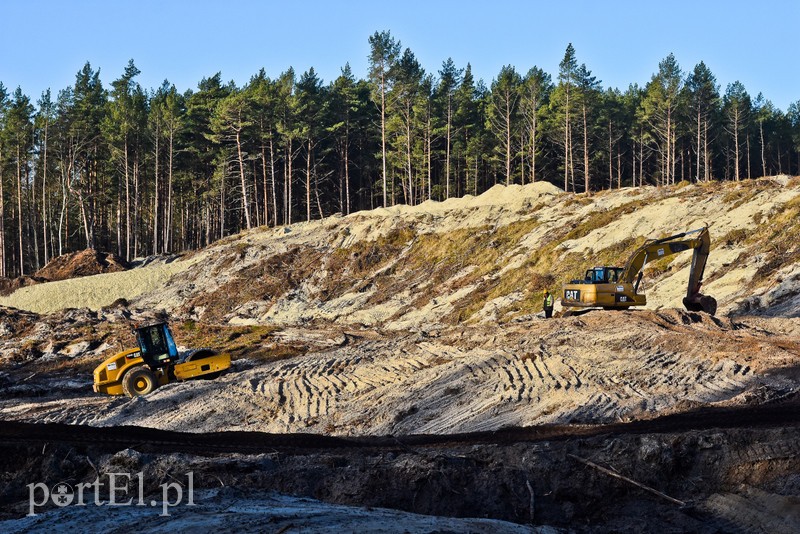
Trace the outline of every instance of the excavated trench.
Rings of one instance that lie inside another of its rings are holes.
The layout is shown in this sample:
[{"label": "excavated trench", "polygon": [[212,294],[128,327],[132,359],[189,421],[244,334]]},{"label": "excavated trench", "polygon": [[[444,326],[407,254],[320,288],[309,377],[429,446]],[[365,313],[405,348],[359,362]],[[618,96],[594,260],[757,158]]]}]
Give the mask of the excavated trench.
[{"label": "excavated trench", "polygon": [[225,488],[227,497],[234,501],[275,492],[318,499],[330,503],[389,508],[437,516],[494,518],[521,524],[547,525],[577,531],[793,532],[800,526],[800,489],[800,402],[796,397],[779,403],[731,409],[708,409],[632,423],[604,425],[552,425],[450,435],[335,437],[312,434],[270,434],[254,432],[181,433],[138,427],[90,427],[60,424],[0,423],[1,519],[21,518],[27,511],[27,483],[87,482],[111,472],[143,472],[147,492],[156,493],[162,481],[179,480],[192,471],[196,490]]}]

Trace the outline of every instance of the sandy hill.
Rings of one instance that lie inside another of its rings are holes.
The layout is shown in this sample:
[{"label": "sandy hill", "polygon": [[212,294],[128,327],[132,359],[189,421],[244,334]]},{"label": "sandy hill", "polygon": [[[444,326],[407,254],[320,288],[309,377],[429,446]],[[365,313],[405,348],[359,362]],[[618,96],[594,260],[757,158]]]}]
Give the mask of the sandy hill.
[{"label": "sandy hill", "polygon": [[[645,238],[661,237],[708,225],[712,236],[712,251],[706,271],[705,292],[718,298],[721,315],[744,313],[792,317],[800,314],[800,180],[776,177],[738,183],[682,184],[669,188],[621,189],[588,197],[566,194],[549,183],[495,187],[480,196],[381,209],[273,229],[261,228],[230,237],[176,261],[156,261],[132,270],[21,288],[8,297],[0,298],[0,304],[40,313],[86,307],[96,310],[123,297],[137,307],[162,309],[176,316],[218,324],[302,325],[313,321],[401,330],[431,330],[462,323],[507,321],[539,311],[542,289],[554,289],[595,264],[621,264]],[[690,251],[646,267],[644,285],[651,309],[679,306],[686,287]]]}]

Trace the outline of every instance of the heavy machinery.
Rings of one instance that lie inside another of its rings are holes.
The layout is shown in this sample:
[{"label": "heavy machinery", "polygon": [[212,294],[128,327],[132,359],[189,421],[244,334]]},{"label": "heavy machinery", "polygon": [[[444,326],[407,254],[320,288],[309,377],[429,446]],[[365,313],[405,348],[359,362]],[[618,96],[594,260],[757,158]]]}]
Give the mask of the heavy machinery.
[{"label": "heavy machinery", "polygon": [[714,316],[718,304],[713,297],[701,294],[700,290],[710,248],[710,238],[708,227],[698,229],[660,239],[647,241],[631,255],[624,267],[597,267],[587,270],[583,280],[574,280],[563,286],[562,306],[569,308],[580,308],[601,307],[605,309],[627,309],[632,306],[642,306],[647,304],[646,295],[638,293],[642,277],[642,269],[645,264],[690,249],[694,250],[689,278],[687,293],[682,303],[689,311],[704,311]]},{"label": "heavy machinery", "polygon": [[171,331],[166,321],[145,326],[133,328],[138,344],[138,348],[127,349],[108,358],[94,370],[94,381],[93,388],[95,392],[117,395],[125,394],[131,397],[148,394],[159,386],[176,380],[180,381],[195,378],[214,378],[231,366],[230,354],[218,354],[209,349],[198,349],[179,353]]}]

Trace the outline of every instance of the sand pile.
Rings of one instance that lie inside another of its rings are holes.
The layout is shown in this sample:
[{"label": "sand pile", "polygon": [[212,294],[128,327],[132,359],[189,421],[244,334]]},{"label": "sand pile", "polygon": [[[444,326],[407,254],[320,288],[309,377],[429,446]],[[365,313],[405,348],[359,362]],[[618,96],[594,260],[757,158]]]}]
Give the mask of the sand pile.
[{"label": "sand pile", "polygon": [[[712,250],[706,271],[705,292],[717,298],[721,315],[742,310],[773,313],[779,303],[780,315],[792,317],[800,313],[800,281],[792,274],[798,253],[749,240],[755,234],[768,243],[771,224],[800,203],[800,183],[796,180],[762,179],[732,184],[710,184],[608,191],[588,197],[565,194],[550,183],[493,187],[481,195],[410,206],[401,205],[272,229],[260,228],[226,238],[193,255],[190,260],[145,263],[133,270],[21,288],[0,303],[45,314],[66,306],[98,309],[122,298],[143,309],[162,309],[181,317],[222,324],[304,325],[314,321],[405,330],[431,330],[466,321],[508,321],[538,312],[543,280],[558,293],[562,284],[596,263],[622,265],[638,242],[710,225]],[[650,308],[679,307],[686,290],[691,252],[683,252],[655,269],[647,267],[643,284]]]},{"label": "sand pile", "polygon": [[129,266],[126,261],[114,254],[102,252],[90,249],[80,251],[56,257],[45,266],[31,276],[27,275],[12,279],[0,278],[0,295],[7,296],[21,288],[52,281],[66,280],[72,278],[90,276],[103,273],[117,272],[127,270]]}]

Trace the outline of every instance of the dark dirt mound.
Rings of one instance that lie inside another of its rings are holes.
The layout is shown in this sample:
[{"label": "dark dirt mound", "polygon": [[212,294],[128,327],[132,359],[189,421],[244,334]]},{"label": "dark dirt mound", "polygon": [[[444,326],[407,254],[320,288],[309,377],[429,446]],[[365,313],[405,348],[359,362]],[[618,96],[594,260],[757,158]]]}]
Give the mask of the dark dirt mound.
[{"label": "dark dirt mound", "polygon": [[4,296],[9,295],[20,288],[50,281],[55,281],[98,274],[128,270],[130,266],[125,260],[115,254],[97,251],[92,248],[63,255],[55,258],[44,267],[36,272],[31,276],[25,275],[15,278],[0,278],[0,295]]},{"label": "dark dirt mound", "polygon": [[51,281],[55,281],[110,272],[126,271],[129,267],[126,261],[115,254],[97,251],[92,248],[64,255],[54,259],[34,274],[34,277],[44,278]]}]

